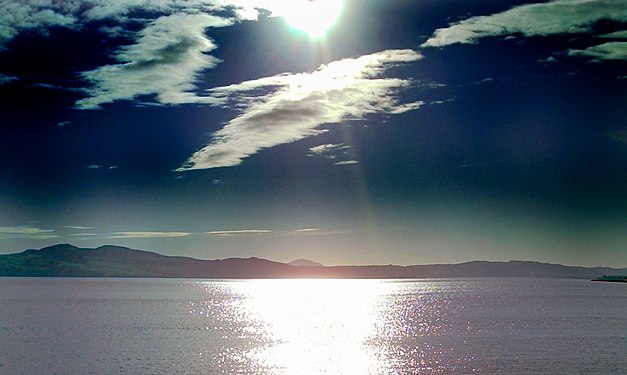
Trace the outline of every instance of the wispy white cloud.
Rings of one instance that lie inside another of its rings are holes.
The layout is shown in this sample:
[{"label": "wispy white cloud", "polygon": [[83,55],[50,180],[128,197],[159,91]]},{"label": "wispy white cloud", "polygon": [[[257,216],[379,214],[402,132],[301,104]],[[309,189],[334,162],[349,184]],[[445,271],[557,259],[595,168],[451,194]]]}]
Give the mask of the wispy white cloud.
[{"label": "wispy white cloud", "polygon": [[309,154],[312,155],[325,155],[332,152],[340,150],[345,150],[350,148],[351,147],[342,143],[341,143],[339,144],[323,144],[309,148]]},{"label": "wispy white cloud", "polygon": [[347,160],[343,161],[339,161],[334,163],[334,165],[351,165],[358,164],[358,161],[356,160]]},{"label": "wispy white cloud", "polygon": [[260,229],[244,229],[242,230],[228,230],[212,231],[206,232],[206,234],[220,236],[246,235],[257,234],[267,234],[272,233],[274,232],[270,230]]},{"label": "wispy white cloud", "polygon": [[326,159],[337,161],[337,162],[333,164],[337,165],[354,164],[352,158],[354,157],[350,150],[350,146],[342,143],[338,144],[323,144],[309,148],[308,156],[317,156],[322,157]]},{"label": "wispy white cloud", "polygon": [[[420,60],[423,56],[414,50],[388,50],[373,54],[331,62],[310,73],[286,74],[249,81],[209,90],[210,97],[225,101],[233,106],[242,108],[242,114],[227,123],[225,127],[214,133],[212,142],[191,156],[178,171],[234,166],[240,164],[242,160],[264,149],[321,134],[324,130],[317,128],[323,124],[331,124],[353,119],[360,119],[371,113],[397,114],[418,108],[423,102],[400,104],[395,96],[398,90],[411,84],[410,80],[394,78],[382,78],[383,73],[390,67]],[[255,90],[258,96],[246,95]],[[267,94],[260,93],[263,88]]]},{"label": "wispy white cloud", "polygon": [[14,81],[18,80],[18,78],[14,76],[4,74],[0,73],[0,85],[1,85]]},{"label": "wispy white cloud", "polygon": [[96,170],[103,169],[110,170],[114,170],[119,168],[119,166],[115,165],[110,166],[106,167],[103,165],[97,164],[87,165],[87,169]]},{"label": "wispy white cloud", "polygon": [[438,105],[448,103],[455,101],[455,99],[451,98],[444,100],[434,100],[429,102],[430,105]]},{"label": "wispy white cloud", "polygon": [[70,124],[72,123],[69,121],[63,121],[58,123],[57,124],[57,128],[59,129],[63,129]]},{"label": "wispy white cloud", "polygon": [[[24,30],[34,30],[44,34],[52,27],[64,26],[80,30],[94,21],[109,20],[113,24],[101,27],[100,31],[113,37],[122,36],[136,40],[132,44],[121,47],[113,56],[118,62],[81,73],[83,78],[92,86],[82,92],[87,96],[75,104],[77,109],[96,109],[107,103],[118,101],[139,99],[148,101],[152,104],[171,105],[191,103],[202,103],[214,105],[224,104],[225,98],[213,93],[209,95],[198,95],[196,83],[202,71],[215,67],[221,60],[208,54],[218,47],[208,35],[211,28],[230,26],[240,21],[257,19],[262,11],[274,17],[283,16],[294,11],[294,6],[281,1],[265,0],[190,0],[183,2],[175,0],[120,0],[60,1],[46,0],[30,1],[0,0],[0,46]],[[416,102],[389,108],[388,113],[398,113],[417,108],[422,103]],[[277,84],[284,85],[282,80]],[[0,83],[10,78],[6,77]]]},{"label": "wispy white cloud", "polygon": [[484,37],[499,36],[519,33],[525,36],[543,36],[555,34],[586,33],[592,31],[591,26],[601,20],[611,20],[619,22],[627,22],[627,7],[624,0],[558,0],[545,3],[521,5],[493,15],[473,17],[436,30],[432,37],[421,46],[426,47],[435,47],[456,44],[471,44]]},{"label": "wispy white cloud", "polygon": [[618,31],[610,33],[599,35],[598,37],[602,38],[619,39],[627,39],[627,30],[622,30],[624,31]]},{"label": "wispy white cloud", "polygon": [[131,231],[127,232],[118,232],[111,234],[107,235],[107,238],[170,238],[185,237],[190,235],[193,233],[185,232],[166,232],[144,231]]},{"label": "wispy white cloud", "polygon": [[66,225],[68,226],[63,226],[68,229],[85,230],[93,229],[93,227],[87,226],[76,226]]},{"label": "wispy white cloud", "polygon": [[137,17],[129,17],[131,13],[142,12],[145,18],[148,14],[164,16],[182,13],[201,13],[227,15],[239,20],[257,18],[259,8],[269,9],[274,8],[280,9],[271,1],[252,0],[248,1],[238,0],[189,0],[182,2],[178,0],[89,0],[85,1],[75,0],[30,0],[26,1],[16,0],[0,0],[0,50],[10,40],[25,30],[35,31],[46,35],[51,27],[63,27],[79,29],[86,23],[93,21],[110,20],[117,22],[116,26],[102,26],[101,31],[113,35],[133,36],[133,32],[125,27],[126,22],[136,23],[142,20]]},{"label": "wispy white cloud", "polygon": [[[80,30],[94,21],[107,20],[111,22],[98,30],[109,36],[135,39],[135,43],[120,48],[114,56],[118,63],[99,67],[81,75],[92,86],[83,92],[88,96],[77,102],[76,107],[80,109],[97,109],[103,104],[121,100],[130,100],[150,96],[151,103],[170,105],[189,103],[201,103],[218,104],[213,97],[195,95],[196,81],[201,71],[215,67],[221,60],[207,54],[218,47],[206,33],[211,28],[229,26],[244,20],[257,20],[261,11],[274,17],[282,16],[293,10],[294,6],[282,1],[262,0],[118,0],[61,1],[47,0],[29,1],[0,0],[0,50],[9,41],[24,30],[35,31],[45,35],[53,27],[66,27]],[[9,77],[0,77],[0,84],[8,82]]]},{"label": "wispy white cloud", "polygon": [[297,229],[293,230],[293,232],[298,233],[309,233],[316,232],[320,231],[320,228],[304,228],[302,229]]},{"label": "wispy white cloud", "polygon": [[577,50],[575,49],[569,50],[568,55],[571,56],[583,56],[590,57],[594,58],[598,60],[623,60],[627,61],[627,42],[609,42],[599,45],[590,47],[583,50]]},{"label": "wispy white cloud", "polygon": [[475,82],[474,83],[478,85],[489,83],[494,81],[495,80],[491,77],[487,77],[485,78]]},{"label": "wispy white cloud", "polygon": [[16,226],[14,227],[0,227],[0,240],[7,239],[27,239],[40,240],[58,238],[54,230],[50,229],[44,229],[28,226]]},{"label": "wispy white cloud", "polygon": [[50,0],[28,1],[0,0],[0,11],[0,49],[5,48],[6,42],[12,39],[24,30],[33,29],[37,29],[44,32],[47,28],[54,27],[73,27],[76,22],[76,17],[71,13],[75,10],[73,6],[65,3],[71,3],[71,1],[56,1]]},{"label": "wispy white cloud", "polygon": [[104,238],[111,238],[110,236],[113,234],[101,233],[82,232],[80,233],[75,233],[68,235],[71,237],[78,237],[79,239],[90,238],[95,238],[99,237]]},{"label": "wispy white cloud", "polygon": [[83,73],[83,77],[92,83],[93,87],[87,91],[90,96],[77,102],[77,107],[81,109],[94,109],[105,103],[109,103],[118,100],[128,100],[144,95],[155,95],[158,102],[164,104],[199,103],[217,103],[213,97],[198,97],[191,91],[196,88],[193,83],[200,71],[213,67],[220,61],[216,58],[205,54],[217,48],[216,44],[204,34],[204,30],[209,27],[220,27],[229,25],[233,22],[223,18],[202,14],[176,14],[159,18],[143,30],[137,43],[123,48],[115,58],[121,63],[101,67],[89,72]]},{"label": "wispy white cloud", "polygon": [[543,59],[539,59],[538,62],[543,63],[553,63],[558,61],[554,56],[550,56],[548,57]]}]

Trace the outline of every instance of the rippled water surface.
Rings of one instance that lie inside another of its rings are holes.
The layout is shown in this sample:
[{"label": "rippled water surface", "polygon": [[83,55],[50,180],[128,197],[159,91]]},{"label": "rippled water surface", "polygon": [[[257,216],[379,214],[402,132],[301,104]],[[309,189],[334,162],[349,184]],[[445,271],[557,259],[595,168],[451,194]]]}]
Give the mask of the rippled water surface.
[{"label": "rippled water surface", "polygon": [[430,374],[500,373],[505,374],[626,374],[627,367],[627,285],[576,280],[526,279],[487,279],[402,281],[346,280],[277,280],[223,281],[144,279],[108,279],[0,278],[0,373],[7,374]]}]

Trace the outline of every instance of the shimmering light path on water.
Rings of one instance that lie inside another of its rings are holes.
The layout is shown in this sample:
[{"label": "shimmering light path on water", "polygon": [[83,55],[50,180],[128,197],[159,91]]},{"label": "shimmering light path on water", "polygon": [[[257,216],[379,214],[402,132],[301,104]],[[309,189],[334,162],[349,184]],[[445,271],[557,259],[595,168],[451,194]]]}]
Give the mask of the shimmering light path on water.
[{"label": "shimmering light path on water", "polygon": [[[599,298],[590,299],[591,305],[585,304],[586,287],[590,293],[596,286],[580,281],[483,279],[479,280],[432,281],[317,280],[293,280],[228,282],[220,284],[221,292],[232,296],[226,304],[209,312],[205,307],[192,312],[211,315],[219,311],[234,320],[229,322],[240,329],[238,338],[251,343],[250,347],[237,353],[229,352],[224,360],[258,372],[294,374],[352,374],[510,372],[515,370],[528,373],[558,370],[557,364],[565,361],[608,370],[622,366],[607,344],[613,341],[620,346],[620,335],[612,337],[611,327],[624,329],[627,318],[617,319],[621,314],[611,300],[627,308],[627,291],[613,288],[623,297],[602,302]],[[217,283],[201,283],[209,295],[216,295]],[[571,289],[558,292],[552,289],[561,283],[574,283]],[[571,338],[577,338],[582,346],[572,346]],[[602,343],[597,339],[606,335],[609,341]],[[588,349],[601,349],[605,345],[608,351]]]},{"label": "shimmering light path on water", "polygon": [[0,373],[15,374],[176,374],[456,374],[479,373],[523,374],[626,373],[627,288],[623,285],[576,280],[516,279],[420,280],[416,281],[354,280],[258,280],[224,281],[137,279],[23,279],[0,278]]}]

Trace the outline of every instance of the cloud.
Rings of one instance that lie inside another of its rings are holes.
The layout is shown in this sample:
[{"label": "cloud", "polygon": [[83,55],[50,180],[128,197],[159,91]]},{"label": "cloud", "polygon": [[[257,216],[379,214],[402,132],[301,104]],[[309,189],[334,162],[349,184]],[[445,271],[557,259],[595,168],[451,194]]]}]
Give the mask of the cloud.
[{"label": "cloud", "polygon": [[543,63],[553,63],[558,61],[554,56],[550,56],[548,57],[543,59],[539,59],[538,62]]},{"label": "cloud", "polygon": [[198,97],[191,91],[196,88],[193,83],[200,71],[216,66],[219,62],[217,58],[204,54],[217,48],[216,44],[203,33],[207,27],[220,27],[229,25],[233,22],[223,18],[202,14],[176,14],[158,18],[142,31],[136,44],[124,47],[116,56],[119,64],[103,66],[91,71],[83,73],[83,77],[94,86],[87,91],[90,97],[77,101],[76,107],[82,109],[97,109],[103,104],[119,100],[127,100],[146,95],[156,95],[156,100],[162,104],[201,103],[217,103],[213,97]]},{"label": "cloud", "polygon": [[193,233],[185,232],[166,232],[144,231],[132,231],[130,232],[118,232],[108,235],[107,234],[107,238],[172,238],[185,237],[190,235]]},{"label": "cloud", "polygon": [[312,155],[326,155],[335,151],[348,149],[351,147],[340,142],[340,144],[323,144],[309,148],[309,154]]},{"label": "cloud", "polygon": [[93,227],[87,226],[68,226],[70,225],[64,227],[70,229],[82,230],[86,230],[93,229]]},{"label": "cloud", "polygon": [[244,229],[242,230],[230,230],[214,231],[206,232],[206,234],[220,236],[246,235],[255,234],[266,234],[274,232],[270,230],[260,229]]},{"label": "cloud", "polygon": [[340,161],[333,164],[335,165],[351,165],[358,164],[358,161],[354,160],[346,160],[344,161]]},{"label": "cloud", "polygon": [[335,165],[354,164],[352,160],[348,160],[340,161],[343,159],[349,159],[354,157],[350,151],[350,146],[341,143],[339,144],[324,144],[312,147],[309,150],[308,156],[319,156],[330,160],[341,160],[335,163]]},{"label": "cloud", "polygon": [[386,69],[401,64],[420,60],[423,56],[414,50],[388,50],[369,55],[336,61],[322,66],[312,73],[285,74],[212,89],[207,92],[211,97],[241,109],[242,113],[223,128],[214,133],[211,143],[192,155],[178,171],[234,166],[261,150],[279,145],[293,142],[325,132],[319,125],[337,123],[353,119],[360,119],[369,114],[377,113],[398,114],[417,108],[424,103],[399,104],[396,95],[399,90],[410,85],[412,81],[395,78],[381,78]]},{"label": "cloud", "polygon": [[487,77],[485,78],[475,82],[474,83],[478,85],[489,83],[493,82],[495,80],[491,77]]},{"label": "cloud", "polygon": [[[140,99],[163,105],[174,105],[191,103],[224,104],[212,96],[199,96],[194,92],[197,88],[196,83],[202,71],[216,66],[221,60],[208,54],[218,47],[205,33],[211,28],[230,26],[244,20],[257,20],[261,14],[280,17],[292,11],[293,5],[271,0],[188,0],[183,2],[176,0],[90,0],[86,1],[72,0],[57,1],[51,0],[23,1],[11,0],[0,0],[0,50],[10,40],[26,29],[46,35],[54,27],[67,27],[80,31],[85,28],[94,26],[94,21],[107,21],[98,30],[107,36],[114,38],[122,37],[136,40],[133,44],[121,47],[112,57],[118,62],[81,73],[81,77],[92,86],[81,91],[86,97],[76,102],[76,109],[98,109],[104,104],[122,100]],[[0,84],[8,82],[10,77],[0,75]],[[49,86],[56,89],[68,89],[61,87]]]},{"label": "cloud", "polygon": [[300,233],[306,233],[317,232],[321,230],[318,228],[302,228],[304,229],[299,229],[293,230],[293,232]]},{"label": "cloud", "polygon": [[36,29],[42,32],[51,27],[75,27],[76,19],[70,12],[74,11],[73,7],[66,4],[72,2],[60,2],[51,0],[29,1],[22,1],[2,0],[0,3],[0,36],[0,50],[5,48],[6,42],[12,39],[24,30],[31,29]]},{"label": "cloud", "polygon": [[[176,0],[89,0],[85,1],[75,0],[65,0],[61,1],[51,0],[24,1],[14,0],[0,0],[0,49],[4,48],[6,43],[25,30],[35,31],[45,35],[52,27],[63,27],[77,29],[81,29],[85,23],[103,20],[112,20],[118,23],[141,22],[143,17],[148,17],[152,14],[165,15],[171,15],[179,13],[197,13],[201,12],[226,14],[239,20],[248,19],[255,19],[258,15],[258,8],[270,8],[274,5],[270,1],[216,0],[190,0],[183,2]],[[118,24],[114,26],[103,26],[100,30],[113,36],[120,35],[132,35],[133,32]],[[142,17],[128,17],[133,12],[139,13]]]},{"label": "cloud", "polygon": [[624,31],[619,31],[606,34],[599,35],[598,37],[602,38],[621,39],[627,39],[627,30],[622,30]]},{"label": "cloud", "polygon": [[42,229],[34,227],[28,226],[18,226],[14,227],[0,227],[0,240],[7,239],[29,239],[38,240],[58,238],[54,230],[48,229]]},{"label": "cloud", "polygon": [[104,166],[100,165],[97,165],[96,164],[92,165],[88,165],[87,168],[88,169],[100,169]]},{"label": "cloud", "polygon": [[2,85],[13,81],[18,80],[18,78],[14,76],[4,74],[0,73],[0,85]]},{"label": "cloud", "polygon": [[517,34],[521,34],[525,36],[544,36],[557,34],[587,33],[592,31],[591,25],[602,20],[610,20],[618,22],[627,22],[627,7],[624,0],[557,0],[545,3],[521,5],[510,9],[504,12],[486,16],[473,17],[436,30],[432,37],[422,44],[423,47],[438,47],[456,44],[474,44],[480,38]]},{"label": "cloud", "polygon": [[572,49],[568,51],[568,56],[581,56],[592,57],[598,60],[622,60],[627,61],[627,42],[609,42],[603,44],[587,48],[583,50],[578,50]]}]

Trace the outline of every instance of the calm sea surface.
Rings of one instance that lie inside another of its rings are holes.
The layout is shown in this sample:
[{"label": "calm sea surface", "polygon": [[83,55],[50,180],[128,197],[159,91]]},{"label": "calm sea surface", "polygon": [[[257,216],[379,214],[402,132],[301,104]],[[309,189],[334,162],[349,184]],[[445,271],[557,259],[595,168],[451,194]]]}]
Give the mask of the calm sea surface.
[{"label": "calm sea surface", "polygon": [[348,280],[282,280],[218,281],[167,279],[114,279],[0,278],[0,374],[466,374],[470,373],[529,374],[627,374],[627,285],[576,280],[530,279],[484,279],[396,281]]}]

